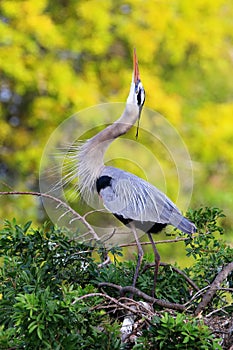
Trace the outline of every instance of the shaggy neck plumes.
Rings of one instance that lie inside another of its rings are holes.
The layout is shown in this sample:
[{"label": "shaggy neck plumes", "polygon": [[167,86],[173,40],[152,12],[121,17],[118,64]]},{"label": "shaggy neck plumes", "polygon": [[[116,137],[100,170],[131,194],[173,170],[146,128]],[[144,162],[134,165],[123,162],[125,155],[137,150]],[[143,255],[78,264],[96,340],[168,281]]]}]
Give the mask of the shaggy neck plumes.
[{"label": "shaggy neck plumes", "polygon": [[139,116],[139,110],[137,106],[130,104],[126,104],[126,107],[121,117],[115,122],[90,139],[80,146],[78,148],[77,161],[78,159],[78,169],[77,174],[79,179],[79,183],[78,187],[81,195],[85,196],[94,192],[95,188],[96,181],[100,175],[104,167],[104,155],[109,145],[118,137],[126,133],[135,123]]}]

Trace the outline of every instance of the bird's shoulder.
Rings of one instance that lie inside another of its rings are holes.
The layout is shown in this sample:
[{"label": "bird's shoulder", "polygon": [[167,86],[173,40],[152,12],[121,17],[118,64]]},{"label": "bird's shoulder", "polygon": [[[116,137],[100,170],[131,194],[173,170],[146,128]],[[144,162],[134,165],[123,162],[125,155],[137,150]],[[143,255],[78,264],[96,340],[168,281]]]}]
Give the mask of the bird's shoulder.
[{"label": "bird's shoulder", "polygon": [[147,181],[133,174],[118,168],[106,166],[103,170],[100,176],[100,182],[102,182],[105,188],[108,186],[116,193],[120,191],[121,192],[134,195],[139,196],[156,196],[159,200],[159,198],[163,199],[167,198],[169,202],[170,201],[165,194],[156,187]]},{"label": "bird's shoulder", "polygon": [[103,189],[109,187],[116,193],[123,193],[127,192],[129,194],[141,194],[141,192],[150,191],[150,192],[155,191],[160,191],[151,184],[145,180],[133,174],[123,170],[109,166],[104,168],[101,175],[97,181],[97,184],[101,184]]}]

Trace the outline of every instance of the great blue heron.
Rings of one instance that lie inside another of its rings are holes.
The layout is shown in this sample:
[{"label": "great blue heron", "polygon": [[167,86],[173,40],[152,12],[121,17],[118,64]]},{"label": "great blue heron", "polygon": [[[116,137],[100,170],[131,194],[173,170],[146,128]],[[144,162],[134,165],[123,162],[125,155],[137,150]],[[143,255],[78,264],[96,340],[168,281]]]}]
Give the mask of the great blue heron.
[{"label": "great blue heron", "polygon": [[163,193],[154,186],[141,178],[120,169],[109,166],[105,166],[103,158],[105,152],[108,147],[115,139],[124,134],[138,121],[145,101],[145,92],[140,77],[136,52],[134,49],[134,65],[132,81],[129,94],[124,112],[118,120],[79,146],[77,150],[79,189],[81,195],[91,195],[97,192],[102,199],[105,208],[124,224],[130,226],[133,232],[138,249],[138,259],[132,286],[135,286],[139,271],[143,255],[143,251],[137,235],[136,228],[140,229],[147,233],[153,248],[155,259],[155,264],[154,287],[156,282],[160,258],[151,234],[160,232],[167,225],[172,225],[179,229],[185,233],[191,234],[195,232],[196,228],[194,224],[184,217],[172,201]]}]

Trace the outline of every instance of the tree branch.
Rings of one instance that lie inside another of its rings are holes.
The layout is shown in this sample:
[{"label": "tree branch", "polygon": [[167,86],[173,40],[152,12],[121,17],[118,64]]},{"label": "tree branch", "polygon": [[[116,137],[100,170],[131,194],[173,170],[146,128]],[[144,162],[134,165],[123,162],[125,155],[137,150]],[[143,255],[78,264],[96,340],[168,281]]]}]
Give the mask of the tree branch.
[{"label": "tree branch", "polygon": [[143,298],[145,300],[150,303],[155,303],[160,306],[163,307],[175,310],[185,311],[185,306],[181,304],[175,303],[171,303],[164,300],[157,299],[150,296],[136,288],[131,286],[127,286],[123,287],[122,286],[111,283],[105,282],[101,282],[103,283],[99,283],[98,286],[99,288],[104,287],[109,287],[117,289],[121,295],[122,295],[128,292],[136,295],[139,297]]},{"label": "tree branch", "polygon": [[112,297],[105,293],[90,293],[85,295],[84,295],[80,297],[76,298],[75,299],[72,304],[74,304],[79,301],[88,298],[93,297],[97,297],[97,296],[105,298],[111,301],[112,303],[117,305],[124,309],[125,309],[131,313],[138,315],[138,310],[135,309],[130,307],[125,304],[121,303],[120,301],[115,298]]},{"label": "tree branch", "polygon": [[203,310],[212,299],[214,296],[216,292],[220,287],[220,285],[227,277],[233,270],[233,262],[231,262],[222,268],[222,269],[218,274],[212,283],[207,291],[203,296],[202,300],[201,301],[198,305],[196,309],[194,314],[197,315]]},{"label": "tree branch", "polygon": [[68,214],[66,213],[71,213],[75,218],[83,223],[83,225],[87,227],[88,231],[93,237],[94,239],[99,240],[101,240],[100,239],[97,234],[92,227],[85,219],[84,217],[83,217],[73,209],[67,204],[61,200],[51,195],[45,193],[26,191],[2,191],[1,193],[0,191],[0,195],[29,195],[33,196],[42,197],[52,200],[57,203],[58,203],[58,207],[59,205],[68,210],[62,215]]},{"label": "tree branch", "polygon": [[[165,240],[161,240],[155,241],[155,245],[156,244],[173,243],[185,241],[191,238],[187,237],[188,238],[184,237],[179,237],[177,238]],[[136,243],[132,242],[133,243],[128,243],[120,244],[119,247],[123,248],[125,247],[136,246]],[[148,242],[141,242],[139,243],[143,246],[144,245],[151,245],[151,242],[147,241]]]}]

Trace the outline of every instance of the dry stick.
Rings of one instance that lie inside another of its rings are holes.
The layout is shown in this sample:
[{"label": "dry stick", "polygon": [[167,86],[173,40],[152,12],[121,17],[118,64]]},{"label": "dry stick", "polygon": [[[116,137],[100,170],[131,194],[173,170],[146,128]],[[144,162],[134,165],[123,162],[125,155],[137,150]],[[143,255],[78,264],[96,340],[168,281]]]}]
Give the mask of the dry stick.
[{"label": "dry stick", "polygon": [[[105,293],[99,293],[100,295],[102,294],[113,302],[113,304],[103,305],[100,304],[95,306],[90,309],[92,310],[99,309],[124,309],[122,308],[120,303],[123,302],[124,304],[122,305],[129,307],[133,307],[134,312],[137,317],[139,312],[149,321],[155,314],[156,313],[144,305],[141,301],[136,301],[132,299],[125,297],[124,297],[117,299],[114,298]],[[96,294],[94,293],[90,293],[89,295],[93,294],[94,295]],[[114,304],[114,301],[118,302]],[[119,308],[119,304],[120,304],[120,308]],[[146,313],[146,317],[145,317],[145,313]],[[81,297],[82,298],[86,296]]]},{"label": "dry stick", "polygon": [[23,191],[2,191],[4,192],[0,192],[0,195],[29,195],[47,198],[52,200],[58,203],[59,206],[62,206],[67,209],[67,213],[69,212],[74,215],[77,219],[78,220],[82,222],[87,228],[89,232],[96,240],[100,240],[100,239],[89,223],[84,218],[68,205],[61,200],[51,195],[44,193],[37,192]]},{"label": "dry stick", "polygon": [[230,304],[228,304],[218,309],[212,311],[208,314],[204,316],[207,318],[208,318],[212,316],[212,315],[217,313],[221,311],[221,312],[226,314],[227,315],[229,314],[224,310],[230,306],[232,305]]},{"label": "dry stick", "polygon": [[105,282],[101,282],[103,283],[99,283],[98,286],[99,288],[104,287],[111,287],[117,289],[121,295],[127,292],[129,292],[138,296],[151,303],[155,303],[160,306],[163,307],[175,310],[185,311],[185,306],[181,304],[175,303],[171,303],[164,300],[157,299],[150,296],[136,288],[131,286],[127,286],[123,287],[122,286],[111,283]]},{"label": "dry stick", "polygon": [[[178,274],[182,275],[187,282],[197,291],[199,291],[200,290],[198,286],[182,271],[176,267],[168,263],[160,262],[160,266],[168,266],[173,270],[177,272]],[[149,268],[154,267],[155,265],[153,262],[152,264],[148,264],[144,267],[142,272],[144,272]]]},{"label": "dry stick", "polygon": [[197,315],[203,310],[212,299],[219,288],[221,283],[222,283],[233,270],[233,262],[232,262],[230,263],[229,263],[225,266],[222,269],[218,274],[214,280],[210,285],[208,290],[204,295],[201,301],[198,305],[196,309],[194,314]]},{"label": "dry stick", "polygon": [[203,295],[206,290],[209,289],[209,285],[201,289],[194,294],[189,301],[187,301],[184,305],[187,311],[189,309],[193,306],[192,302],[198,298],[199,299],[201,295]]},{"label": "dry stick", "polygon": [[101,238],[101,242],[104,243],[113,237],[116,231],[116,229],[115,227],[111,233],[108,233],[102,236]]},{"label": "dry stick", "polygon": [[86,218],[86,217],[94,213],[99,212],[103,212],[106,210],[104,209],[97,209],[90,211],[84,214],[83,217],[85,220]]},{"label": "dry stick", "polygon": [[128,311],[137,315],[138,314],[138,310],[136,310],[120,302],[116,299],[112,297],[111,297],[105,293],[91,293],[84,295],[80,297],[76,298],[75,299],[72,303],[72,304],[76,304],[75,303],[86,298],[99,296],[107,299],[119,306],[127,310]]},{"label": "dry stick", "polygon": [[106,258],[102,263],[98,264],[98,268],[101,268],[105,266],[106,265],[110,264],[111,263],[110,256],[109,258],[108,254]]},{"label": "dry stick", "polygon": [[144,306],[144,304],[140,301],[136,301],[127,297],[122,297],[118,300],[120,301],[121,300],[127,302],[129,303],[127,304],[132,304],[132,306],[134,306],[140,309],[142,309],[146,312],[149,317],[151,317],[155,315],[155,312],[151,310],[153,310],[152,308],[148,309],[148,307]]}]

